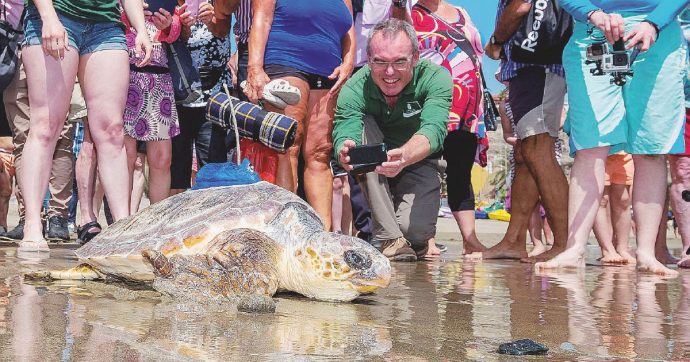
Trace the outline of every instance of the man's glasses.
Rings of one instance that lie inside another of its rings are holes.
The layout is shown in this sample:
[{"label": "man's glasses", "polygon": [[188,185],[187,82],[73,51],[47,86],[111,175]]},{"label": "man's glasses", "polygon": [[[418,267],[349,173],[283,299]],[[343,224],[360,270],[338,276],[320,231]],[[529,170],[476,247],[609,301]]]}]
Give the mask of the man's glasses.
[{"label": "man's glasses", "polygon": [[396,70],[401,71],[408,69],[410,63],[410,59],[402,59],[391,62],[387,62],[378,60],[370,60],[370,66],[378,70],[386,70],[389,66]]}]

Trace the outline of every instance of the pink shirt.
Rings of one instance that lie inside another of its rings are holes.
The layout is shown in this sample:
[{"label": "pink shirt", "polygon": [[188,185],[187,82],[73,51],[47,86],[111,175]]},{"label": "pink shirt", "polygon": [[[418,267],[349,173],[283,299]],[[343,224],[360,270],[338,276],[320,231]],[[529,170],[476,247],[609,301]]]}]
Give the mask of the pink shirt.
[{"label": "pink shirt", "polygon": [[13,28],[18,29],[22,27],[22,24],[19,24],[20,19],[22,12],[24,8],[24,0],[0,0],[0,4],[5,7],[7,18],[5,19],[0,10],[0,17],[4,20],[10,23]]}]

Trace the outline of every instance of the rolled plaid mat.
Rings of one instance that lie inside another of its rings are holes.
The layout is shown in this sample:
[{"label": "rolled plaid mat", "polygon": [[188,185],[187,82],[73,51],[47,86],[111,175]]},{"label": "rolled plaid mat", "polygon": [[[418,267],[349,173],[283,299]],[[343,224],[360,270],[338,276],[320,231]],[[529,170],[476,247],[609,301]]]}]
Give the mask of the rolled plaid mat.
[{"label": "rolled plaid mat", "polygon": [[223,92],[218,92],[209,98],[206,109],[206,117],[213,123],[226,129],[232,129],[232,114],[230,105],[232,104],[236,112],[236,120],[240,136],[257,141],[277,152],[284,153],[294,143],[297,127],[297,121],[282,114],[266,111],[257,105],[229,96]]}]

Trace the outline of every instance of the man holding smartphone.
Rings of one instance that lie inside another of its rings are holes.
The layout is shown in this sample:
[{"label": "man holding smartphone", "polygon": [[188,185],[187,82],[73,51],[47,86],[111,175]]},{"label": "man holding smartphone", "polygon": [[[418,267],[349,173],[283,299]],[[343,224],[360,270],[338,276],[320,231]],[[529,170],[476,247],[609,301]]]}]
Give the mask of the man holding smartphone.
[{"label": "man holding smartphone", "polygon": [[419,61],[416,33],[409,23],[396,19],[390,19],[376,25],[370,34],[367,45],[368,65],[352,77],[341,90],[335,115],[333,134],[336,156],[345,170],[350,171],[362,161],[350,155],[350,150],[358,146],[385,143],[387,150],[386,161],[375,167],[374,171],[358,176],[370,206],[373,220],[372,243],[393,261],[415,261],[426,253],[427,241],[435,235],[440,198],[441,174],[444,168],[440,158],[452,96],[452,84],[450,74],[444,69],[428,61]]}]

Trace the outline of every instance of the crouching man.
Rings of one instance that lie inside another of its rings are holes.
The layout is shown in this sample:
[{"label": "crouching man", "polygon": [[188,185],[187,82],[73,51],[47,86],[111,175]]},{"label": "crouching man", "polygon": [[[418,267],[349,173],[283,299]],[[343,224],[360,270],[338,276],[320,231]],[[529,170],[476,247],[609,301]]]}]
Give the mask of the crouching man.
[{"label": "crouching man", "polygon": [[335,116],[333,134],[336,156],[345,170],[352,171],[355,160],[351,160],[349,153],[352,148],[362,145],[384,143],[387,148],[387,160],[370,172],[360,175],[359,182],[370,205],[373,221],[372,244],[393,261],[414,261],[425,254],[429,239],[434,237],[440,200],[441,175],[444,168],[440,159],[452,97],[452,84],[450,75],[445,69],[425,60],[420,61],[415,31],[409,23],[396,19],[390,19],[376,25],[370,34],[367,45],[368,65],[361,69],[346,83],[339,96]]}]

